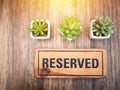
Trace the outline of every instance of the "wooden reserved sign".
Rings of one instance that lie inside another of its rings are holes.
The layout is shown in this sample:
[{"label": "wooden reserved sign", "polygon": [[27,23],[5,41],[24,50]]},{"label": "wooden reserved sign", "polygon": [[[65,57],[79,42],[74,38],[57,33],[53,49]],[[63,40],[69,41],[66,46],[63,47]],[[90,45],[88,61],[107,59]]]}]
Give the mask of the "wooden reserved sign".
[{"label": "wooden reserved sign", "polygon": [[35,60],[35,77],[40,78],[98,78],[105,77],[107,73],[106,58],[106,50],[102,49],[36,49]]}]

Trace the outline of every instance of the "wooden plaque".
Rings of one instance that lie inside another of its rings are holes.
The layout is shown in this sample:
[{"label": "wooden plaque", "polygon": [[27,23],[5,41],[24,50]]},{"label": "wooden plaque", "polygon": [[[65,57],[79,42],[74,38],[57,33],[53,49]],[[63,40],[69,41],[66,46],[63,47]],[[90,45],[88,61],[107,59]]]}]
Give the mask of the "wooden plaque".
[{"label": "wooden plaque", "polygon": [[40,78],[101,78],[106,76],[107,75],[107,71],[106,54],[106,50],[104,49],[36,49],[35,58],[35,77]]}]

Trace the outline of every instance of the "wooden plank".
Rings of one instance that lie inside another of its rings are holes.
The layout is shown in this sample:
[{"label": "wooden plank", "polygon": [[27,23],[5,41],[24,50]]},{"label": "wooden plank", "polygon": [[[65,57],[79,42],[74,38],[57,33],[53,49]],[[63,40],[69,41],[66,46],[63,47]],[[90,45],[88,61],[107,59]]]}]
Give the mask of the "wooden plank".
[{"label": "wooden plank", "polygon": [[[8,0],[0,0],[0,56],[0,90],[101,90],[120,90],[120,59],[119,61],[120,55],[120,29],[120,0],[63,0]],[[101,79],[75,79],[61,79],[63,78],[55,79],[42,79],[34,78],[34,65],[33,67],[34,59],[34,49],[36,48],[105,48],[107,51],[107,69],[108,67],[107,74],[107,78]],[[114,20],[115,24],[115,29],[114,33],[109,40],[91,40],[89,37],[89,29],[90,21],[96,17],[98,16],[109,16]],[[59,24],[63,18],[68,15],[69,16],[73,15],[79,17],[83,28],[83,33],[78,37],[76,41],[72,41],[70,42],[66,40],[63,39],[63,38],[57,30]],[[27,30],[30,25],[30,21],[33,19],[49,19],[51,23],[51,38],[48,40],[35,40],[31,39],[28,31]]]},{"label": "wooden plank", "polygon": [[107,67],[106,58],[106,50],[102,49],[38,49],[36,50],[35,59],[35,77],[42,78],[95,78],[106,77],[107,73],[106,72]]}]

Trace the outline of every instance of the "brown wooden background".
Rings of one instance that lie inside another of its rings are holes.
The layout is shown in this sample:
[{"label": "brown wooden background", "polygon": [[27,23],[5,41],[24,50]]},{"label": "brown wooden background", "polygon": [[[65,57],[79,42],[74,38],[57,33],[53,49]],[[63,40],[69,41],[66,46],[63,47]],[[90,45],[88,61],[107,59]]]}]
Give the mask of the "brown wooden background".
[{"label": "brown wooden background", "polygon": [[[120,34],[120,0],[0,0],[0,90],[120,90]],[[34,76],[34,60],[35,48],[106,48],[108,57],[107,56],[108,66],[108,74],[107,78],[103,79],[35,79]],[[96,17],[98,16],[109,16],[113,19],[115,23],[114,33],[109,40],[91,40],[89,37],[89,31],[90,21]],[[58,25],[63,18],[68,15],[70,16],[74,15],[80,18],[84,31],[83,32],[76,41],[72,41],[72,42],[65,40],[64,40],[57,30],[58,29]],[[30,26],[30,21],[33,19],[49,19],[51,23],[51,38],[48,40],[35,40],[31,39],[29,34],[27,30]]]}]

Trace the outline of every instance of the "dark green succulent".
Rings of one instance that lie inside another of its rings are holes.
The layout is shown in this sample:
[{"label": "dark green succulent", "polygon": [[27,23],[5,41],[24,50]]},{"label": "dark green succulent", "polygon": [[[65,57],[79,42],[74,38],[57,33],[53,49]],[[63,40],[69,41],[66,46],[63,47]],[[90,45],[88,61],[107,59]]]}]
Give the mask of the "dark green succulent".
[{"label": "dark green succulent", "polygon": [[66,16],[62,21],[59,26],[59,30],[63,35],[64,39],[71,38],[72,40],[76,40],[77,36],[82,32],[82,28],[80,26],[80,20],[77,18],[73,16],[71,17]]},{"label": "dark green succulent", "polygon": [[31,27],[28,31],[33,33],[34,37],[41,36],[42,36],[46,37],[47,35],[48,29],[48,25],[46,21],[47,20],[40,21],[42,20],[34,20],[32,24],[32,29]]},{"label": "dark green succulent", "polygon": [[113,30],[112,29],[114,25],[112,21],[109,17],[98,17],[100,18],[96,18],[96,20],[93,24],[92,29],[95,36],[107,36],[111,34],[112,32],[113,34]]}]

